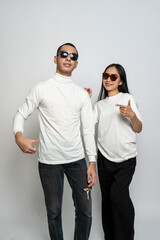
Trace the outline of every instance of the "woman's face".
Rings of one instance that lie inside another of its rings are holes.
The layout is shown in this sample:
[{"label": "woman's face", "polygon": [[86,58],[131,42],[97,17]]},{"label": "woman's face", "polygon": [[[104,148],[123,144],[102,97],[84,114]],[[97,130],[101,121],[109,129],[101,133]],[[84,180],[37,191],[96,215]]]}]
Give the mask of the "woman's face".
[{"label": "woman's face", "polygon": [[[121,81],[120,76],[118,70],[117,71],[116,67],[111,67],[109,68],[104,72],[108,74],[109,75],[105,75],[103,78],[103,85],[106,90],[107,90],[108,94],[108,96],[113,96],[119,93],[118,86],[123,84],[122,79]],[[114,80],[116,81],[113,81]]]}]

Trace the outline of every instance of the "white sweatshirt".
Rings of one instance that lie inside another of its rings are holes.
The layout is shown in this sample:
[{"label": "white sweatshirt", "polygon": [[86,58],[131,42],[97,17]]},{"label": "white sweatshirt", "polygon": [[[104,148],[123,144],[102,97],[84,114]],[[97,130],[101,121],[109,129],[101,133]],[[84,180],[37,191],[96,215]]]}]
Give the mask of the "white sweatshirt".
[{"label": "white sweatshirt", "polygon": [[13,128],[14,135],[19,131],[23,133],[24,129],[24,122],[35,109],[38,109],[40,126],[40,131],[39,135],[40,139],[39,148],[39,155],[38,160],[43,163],[50,164],[63,164],[73,162],[84,158],[84,151],[82,141],[82,137],[83,137],[86,154],[88,157],[89,161],[95,161],[96,155],[96,151],[94,135],[94,126],[91,102],[87,92],[82,88],[73,83],[70,77],[66,77],[56,73],[53,77],[47,81],[42,82],[36,85],[29,93],[23,105],[19,109],[14,117]]},{"label": "white sweatshirt", "polygon": [[98,148],[104,157],[111,161],[116,162],[122,162],[136,156],[137,155],[136,138],[136,134],[133,130],[131,124],[131,120],[128,118],[120,114],[119,107],[114,105],[117,104],[128,105],[128,100],[131,99],[131,107],[134,112],[139,120],[142,121],[141,117],[134,99],[130,94],[126,93],[120,93],[114,96],[105,98],[105,99],[98,102],[95,106],[94,110],[94,114],[95,122],[98,123]]}]

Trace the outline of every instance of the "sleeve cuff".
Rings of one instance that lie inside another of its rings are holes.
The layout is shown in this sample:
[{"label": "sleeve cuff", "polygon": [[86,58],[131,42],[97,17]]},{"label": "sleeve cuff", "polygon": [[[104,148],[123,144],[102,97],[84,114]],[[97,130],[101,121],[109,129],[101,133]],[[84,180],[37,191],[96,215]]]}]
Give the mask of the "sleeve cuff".
[{"label": "sleeve cuff", "polygon": [[24,130],[21,128],[17,128],[13,130],[13,132],[14,136],[17,132],[21,132],[23,135]]},{"label": "sleeve cuff", "polygon": [[96,162],[96,156],[88,156],[89,163],[90,162]]}]

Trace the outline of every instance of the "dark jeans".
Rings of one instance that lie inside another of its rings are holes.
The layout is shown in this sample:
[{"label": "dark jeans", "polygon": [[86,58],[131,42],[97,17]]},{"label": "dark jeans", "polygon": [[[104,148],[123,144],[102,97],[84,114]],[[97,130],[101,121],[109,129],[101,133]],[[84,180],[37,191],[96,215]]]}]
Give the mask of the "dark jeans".
[{"label": "dark jeans", "polygon": [[135,170],[136,162],[136,157],[133,158],[121,163],[114,163],[106,159],[99,151],[98,154],[98,168],[99,178],[102,195],[102,223],[105,236],[105,239],[110,240],[134,240],[134,208],[131,200],[129,194],[129,186],[133,175]]},{"label": "dark jeans", "polygon": [[84,189],[88,187],[87,180],[87,167],[85,159],[84,159],[68,164],[51,165],[39,163],[39,169],[40,177],[44,193],[46,207],[47,211],[49,230],[51,240],[63,240],[62,221],[61,217],[62,201],[63,190],[64,180],[64,172],[72,189],[72,197],[74,202],[75,210],[75,225],[74,240],[88,240],[90,232],[92,218],[91,213],[91,200],[90,191],[88,196],[88,193]]}]

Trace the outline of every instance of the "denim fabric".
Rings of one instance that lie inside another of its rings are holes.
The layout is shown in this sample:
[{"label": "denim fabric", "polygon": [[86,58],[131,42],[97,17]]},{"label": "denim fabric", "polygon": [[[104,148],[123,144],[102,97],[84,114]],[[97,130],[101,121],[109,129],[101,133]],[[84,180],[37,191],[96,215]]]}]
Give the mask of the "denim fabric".
[{"label": "denim fabric", "polygon": [[88,240],[90,232],[91,224],[92,220],[91,211],[91,196],[89,191],[89,198],[87,192],[83,190],[88,187],[87,180],[87,167],[85,159],[84,159],[68,164],[51,165],[39,163],[39,172],[42,185],[44,193],[46,207],[47,211],[49,231],[51,240],[63,240],[62,220],[61,216],[62,202],[63,191],[64,181],[64,175],[65,173],[72,190],[72,197],[74,202],[75,210],[75,225],[74,240]]}]

